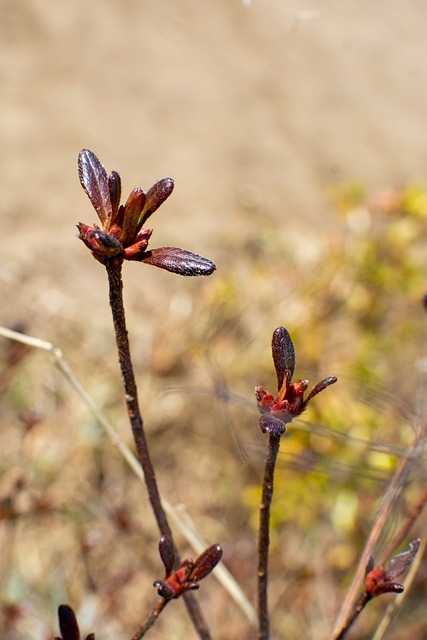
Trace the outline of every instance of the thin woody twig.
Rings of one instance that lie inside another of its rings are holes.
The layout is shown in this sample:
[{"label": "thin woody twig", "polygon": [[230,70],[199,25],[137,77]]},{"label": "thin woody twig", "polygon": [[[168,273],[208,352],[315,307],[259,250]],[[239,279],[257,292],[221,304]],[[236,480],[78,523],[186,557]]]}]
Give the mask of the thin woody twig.
[{"label": "thin woody twig", "polygon": [[273,493],[274,473],[276,461],[280,446],[281,435],[270,435],[269,438],[267,455],[265,461],[262,497],[260,505],[259,528],[258,554],[259,558],[258,563],[258,601],[259,623],[258,640],[269,640],[270,634],[270,626],[268,606],[268,566],[270,537],[269,533],[270,527],[270,512]]},{"label": "thin woody twig", "polygon": [[147,444],[142,417],[139,406],[137,387],[133,370],[123,302],[123,286],[121,274],[122,260],[117,260],[108,260],[106,264],[107,275],[108,273],[110,305],[112,312],[119,362],[122,375],[127,409],[138,456],[143,469],[150,502],[157,522],[160,534],[172,538],[170,527],[162,505],[154,470]]},{"label": "thin woody twig", "polygon": [[130,640],[141,640],[149,629],[153,626],[158,617],[169,601],[162,598],[150,613],[143,625],[137,630]]},{"label": "thin woody twig", "polygon": [[[122,375],[128,414],[139,459],[144,472],[144,476],[151,506],[156,519],[160,534],[169,538],[173,545],[173,536],[161,500],[144,430],[143,421],[139,406],[137,387],[134,374],[130,351],[123,299],[123,284],[121,275],[123,261],[120,257],[106,260],[106,268],[108,276],[110,305],[112,312],[119,362]],[[202,640],[210,640],[211,636],[197,600],[192,593],[186,592],[183,596],[190,617],[197,632]],[[178,565],[181,561],[175,547],[175,557]]]}]

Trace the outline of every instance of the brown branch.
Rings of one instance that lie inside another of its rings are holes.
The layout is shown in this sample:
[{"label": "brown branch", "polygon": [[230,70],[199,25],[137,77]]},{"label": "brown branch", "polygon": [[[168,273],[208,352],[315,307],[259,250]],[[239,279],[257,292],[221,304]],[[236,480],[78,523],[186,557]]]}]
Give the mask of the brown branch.
[{"label": "brown branch", "polygon": [[141,640],[146,633],[154,624],[161,612],[169,602],[168,600],[162,598],[150,613],[146,620],[140,628],[135,633],[130,640]]},{"label": "brown branch", "polygon": [[270,634],[270,624],[268,606],[268,566],[270,537],[269,533],[270,527],[270,512],[273,493],[274,471],[278,453],[280,446],[280,435],[269,435],[267,456],[265,460],[262,499],[260,505],[259,530],[258,555],[258,607],[259,623],[258,640],[269,640]]},{"label": "brown branch", "polygon": [[[162,505],[155,474],[146,439],[142,417],[139,406],[137,387],[134,374],[127,331],[123,298],[122,266],[123,262],[121,258],[106,259],[106,269],[108,274],[110,307],[111,307],[119,361],[123,382],[128,415],[134,439],[138,457],[143,470],[149,498],[161,536],[165,535],[173,540],[172,533],[164,510]],[[192,593],[185,593],[184,600],[194,626],[202,640],[210,640],[211,636],[201,612],[199,605]],[[175,560],[179,564],[179,555],[176,551]]]}]

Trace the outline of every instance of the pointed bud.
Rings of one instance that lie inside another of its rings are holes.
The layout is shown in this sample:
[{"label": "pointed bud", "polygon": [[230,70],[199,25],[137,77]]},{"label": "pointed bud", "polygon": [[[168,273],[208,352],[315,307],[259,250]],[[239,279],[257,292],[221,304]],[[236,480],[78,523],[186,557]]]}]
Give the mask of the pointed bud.
[{"label": "pointed bud", "polygon": [[275,416],[271,413],[266,413],[259,419],[258,424],[260,429],[264,434],[268,434],[274,436],[280,436],[284,434],[287,429],[286,424],[292,421],[292,417],[289,413],[288,419],[280,417]]},{"label": "pointed bud", "polygon": [[67,605],[59,605],[58,611],[59,625],[61,633],[63,640],[80,640],[80,633],[78,625],[73,609]]},{"label": "pointed bud", "polygon": [[120,176],[117,171],[112,171],[108,177],[108,181],[112,212],[110,223],[110,227],[114,222],[117,217],[120,203],[121,193],[121,181]]},{"label": "pointed bud", "polygon": [[208,259],[186,250],[173,247],[164,247],[148,251],[142,261],[149,264],[180,275],[189,276],[210,275],[216,268],[215,264]]},{"label": "pointed bud", "polygon": [[103,227],[111,216],[112,212],[108,177],[105,169],[95,154],[88,149],[84,149],[79,153],[78,162],[78,170],[80,182],[84,190],[88,196],[99,217]]},{"label": "pointed bud", "polygon": [[117,256],[123,252],[123,247],[118,239],[97,228],[91,227],[80,222],[77,226],[79,231],[79,238],[83,241],[85,245],[95,253],[106,257]]},{"label": "pointed bud", "polygon": [[274,365],[276,370],[278,385],[278,390],[282,387],[285,375],[285,371],[289,371],[290,375],[289,379],[292,379],[295,366],[295,349],[289,332],[283,327],[279,327],[273,332],[272,345],[272,352]]},{"label": "pointed bud", "polygon": [[146,195],[147,196],[146,203],[139,225],[141,227],[146,221],[172,193],[174,186],[174,181],[170,178],[163,178],[149,189]]},{"label": "pointed bud", "polygon": [[338,380],[336,376],[330,376],[325,378],[316,384],[310,392],[306,400],[306,404],[315,396],[329,386],[337,382],[337,380]]},{"label": "pointed bud", "polygon": [[393,557],[389,563],[387,568],[379,567],[369,570],[374,564],[373,560],[369,560],[366,568],[365,585],[365,592],[369,599],[376,597],[385,593],[402,593],[404,589],[403,585],[394,582],[395,578],[407,571],[419,551],[420,542],[419,538],[409,542],[409,549]]},{"label": "pointed bud", "polygon": [[215,544],[204,551],[195,561],[193,570],[191,576],[193,580],[200,581],[210,573],[219,562],[221,560],[223,553],[219,544]]},{"label": "pointed bud", "polygon": [[152,234],[153,230],[148,228],[142,228],[139,232],[134,243],[128,247],[125,248],[124,251],[125,258],[129,260],[139,261],[143,260],[148,244],[150,238]]},{"label": "pointed bud", "polygon": [[261,385],[257,385],[255,388],[255,396],[257,401],[258,407],[262,412],[264,407],[266,411],[268,410],[273,406],[274,402],[274,396],[270,393]]},{"label": "pointed bud", "polygon": [[386,593],[402,593],[404,589],[403,585],[389,581],[386,570],[379,567],[368,573],[365,579],[365,592],[370,599]]},{"label": "pointed bud", "polygon": [[164,535],[160,538],[159,545],[159,550],[160,556],[166,571],[166,576],[169,576],[172,571],[173,566],[175,558],[175,555],[173,543],[169,536]]},{"label": "pointed bud", "polygon": [[129,196],[125,205],[123,228],[121,239],[123,245],[127,245],[133,241],[140,227],[139,224],[140,217],[146,201],[146,196],[144,192],[141,188],[138,187],[133,189]]},{"label": "pointed bud", "polygon": [[166,600],[170,600],[176,596],[175,590],[166,582],[162,580],[158,580],[153,583],[153,586],[157,588],[158,595]]}]

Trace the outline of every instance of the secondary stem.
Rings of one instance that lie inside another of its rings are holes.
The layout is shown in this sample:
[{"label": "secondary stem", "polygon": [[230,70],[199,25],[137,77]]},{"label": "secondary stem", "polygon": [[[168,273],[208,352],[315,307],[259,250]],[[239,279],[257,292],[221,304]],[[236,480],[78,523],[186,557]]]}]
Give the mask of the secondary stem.
[{"label": "secondary stem", "polygon": [[268,608],[268,567],[270,535],[270,511],[273,493],[273,486],[275,465],[280,445],[280,435],[269,435],[268,448],[265,463],[262,496],[260,507],[259,532],[258,553],[259,557],[258,566],[258,607],[259,623],[258,640],[269,640],[270,634],[270,624]]},{"label": "secondary stem", "polygon": [[[134,374],[130,351],[123,299],[122,264],[122,259],[108,259],[106,263],[109,285],[109,297],[112,314],[120,367],[124,386],[127,409],[138,457],[143,470],[151,506],[161,535],[167,536],[173,541],[172,533],[162,505],[154,470],[147,443],[141,414],[138,401],[137,387]],[[197,601],[192,593],[186,592],[183,597],[194,626],[201,640],[210,640],[211,636]],[[179,555],[175,550],[175,561],[179,564]]]}]

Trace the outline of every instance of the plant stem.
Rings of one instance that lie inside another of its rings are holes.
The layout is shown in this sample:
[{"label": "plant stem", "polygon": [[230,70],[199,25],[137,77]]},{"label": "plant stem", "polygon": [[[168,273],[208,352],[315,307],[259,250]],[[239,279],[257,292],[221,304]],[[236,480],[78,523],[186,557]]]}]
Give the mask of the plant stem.
[{"label": "plant stem", "polygon": [[122,261],[118,259],[107,260],[106,266],[109,283],[109,296],[113,319],[119,362],[123,380],[127,410],[139,460],[143,469],[150,502],[161,534],[172,539],[171,531],[164,511],[161,502],[154,469],[149,452],[144,429],[142,416],[139,407],[137,389],[130,352],[123,300],[123,284],[121,275],[122,267]]},{"label": "plant stem", "polygon": [[351,616],[347,619],[345,624],[340,631],[340,633],[336,636],[336,640],[342,640],[345,636],[347,632],[350,628],[369,600],[369,598],[365,592],[361,597],[359,601],[352,612]]},{"label": "plant stem", "polygon": [[[161,535],[168,536],[173,543],[173,537],[161,500],[144,430],[143,421],[139,406],[137,388],[132,363],[123,300],[122,259],[110,259],[105,262],[108,276],[110,308],[111,306],[119,362],[124,386],[127,409],[138,457],[143,470],[150,502]],[[196,599],[192,593],[186,592],[183,597],[192,622],[201,640],[210,640],[211,636]],[[175,562],[179,564],[179,554],[175,550]]]},{"label": "plant stem", "polygon": [[144,623],[132,637],[131,640],[140,640],[146,633],[154,624],[161,612],[165,607],[169,601],[164,599],[161,599],[156,607],[152,610]]},{"label": "plant stem", "polygon": [[268,607],[268,566],[270,537],[269,533],[270,527],[270,511],[273,493],[273,486],[275,466],[280,445],[280,435],[269,435],[267,456],[265,461],[262,497],[260,507],[258,554],[259,558],[258,565],[258,607],[259,623],[258,640],[269,640],[270,634],[270,625]]}]

